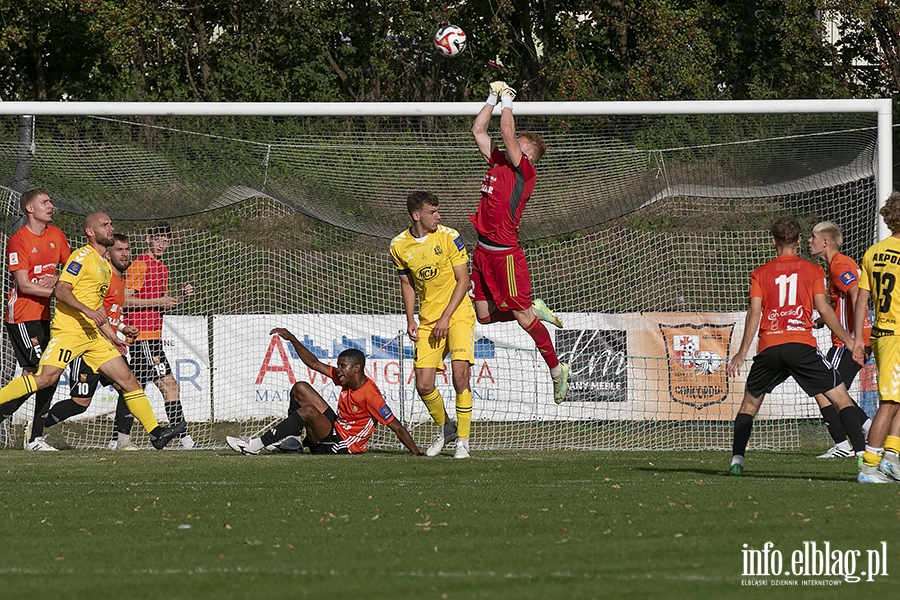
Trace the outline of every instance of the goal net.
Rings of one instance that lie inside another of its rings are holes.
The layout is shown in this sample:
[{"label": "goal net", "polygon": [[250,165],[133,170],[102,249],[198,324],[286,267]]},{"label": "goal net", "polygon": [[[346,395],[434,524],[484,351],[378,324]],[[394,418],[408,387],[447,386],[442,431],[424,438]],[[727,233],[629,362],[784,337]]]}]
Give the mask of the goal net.
[{"label": "goal net", "polygon": [[[307,380],[335,407],[338,389],[304,366],[290,346],[268,332],[286,326],[323,361],[333,364],[342,349],[356,347],[368,356],[366,371],[421,446],[437,432],[416,394],[398,280],[387,251],[391,238],[410,225],[404,198],[410,190],[428,190],[440,197],[442,222],[459,230],[471,247],[476,235],[467,219],[477,205],[484,164],[468,132],[472,116],[83,116],[0,117],[0,179],[6,238],[22,223],[17,199],[24,185],[48,188],[55,206],[54,222],[66,232],[74,249],[85,242],[81,229],[84,214],[107,211],[119,232],[130,234],[134,257],[146,250],[145,230],[156,221],[168,220],[174,233],[162,260],[168,265],[173,293],[189,282],[196,294],[177,309],[165,313],[163,338],[192,436],[201,448],[223,447],[225,434],[255,435],[285,417],[291,384]],[[874,238],[877,214],[875,113],[517,116],[517,127],[541,132],[550,148],[538,167],[538,181],[522,222],[522,240],[532,273],[533,292],[561,315],[565,328],[549,327],[560,358],[572,366],[569,400],[556,406],[548,371],[529,337],[514,323],[476,326],[472,449],[605,448],[697,449],[728,447],[745,376],[727,380],[723,366],[741,341],[750,270],[774,256],[767,227],[777,216],[796,214],[807,236],[817,222],[829,219],[844,229],[844,252],[858,260]],[[815,403],[790,381],[766,399],[754,433],[754,448],[784,449],[826,439]],[[112,388],[100,388],[85,415],[47,430],[48,440],[60,447],[106,447],[117,399]],[[12,419],[7,442],[18,445],[34,404],[30,400]],[[866,367],[850,392],[865,404],[871,402],[872,372]],[[3,384],[17,371],[11,347],[3,342]],[[392,432],[381,426],[373,440],[375,447],[399,447]],[[449,379],[437,377],[449,414],[454,415],[454,393]],[[165,421],[162,394],[151,384],[146,387],[158,419]],[[54,402],[69,396],[68,375],[61,380]],[[150,447],[136,424],[134,442]],[[496,119],[490,129],[499,144]]]}]

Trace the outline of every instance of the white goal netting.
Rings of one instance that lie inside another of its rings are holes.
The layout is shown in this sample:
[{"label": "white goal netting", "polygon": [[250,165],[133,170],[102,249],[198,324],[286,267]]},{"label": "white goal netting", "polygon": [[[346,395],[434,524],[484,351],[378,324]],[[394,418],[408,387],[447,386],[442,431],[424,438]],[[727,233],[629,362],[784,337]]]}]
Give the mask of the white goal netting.
[{"label": "white goal netting", "polygon": [[[412,381],[411,343],[406,337],[398,279],[387,254],[390,239],[408,225],[404,196],[413,189],[432,190],[441,200],[442,223],[460,230],[470,244],[476,239],[467,218],[476,208],[484,165],[468,131],[470,117],[41,117],[32,120],[0,116],[0,179],[7,237],[21,222],[17,201],[23,184],[47,188],[57,209],[54,219],[76,247],[85,242],[80,230],[83,215],[96,210],[111,214],[119,232],[130,234],[134,256],[145,250],[144,230],[158,220],[168,220],[174,233],[165,256],[173,291],[191,282],[196,296],[165,316],[164,339],[192,435],[201,447],[222,447],[225,433],[254,434],[286,416],[288,388],[296,381],[309,381],[335,404],[336,388],[309,373],[288,345],[268,335],[272,327],[287,327],[324,361],[333,363],[341,349],[357,346],[368,356],[368,372],[421,445],[435,433]],[[532,273],[534,293],[560,314],[566,327],[551,330],[559,356],[573,367],[569,401],[555,405],[549,375],[531,340],[514,323],[477,326],[472,448],[703,448],[728,446],[744,380],[726,380],[723,365],[741,338],[750,270],[774,256],[769,240],[769,222],[784,214],[798,215],[807,233],[817,221],[832,220],[844,228],[844,251],[858,260],[873,239],[877,206],[875,188],[876,123],[873,113],[766,115],[518,117],[519,128],[541,132],[550,148],[538,167],[538,181],[522,222],[522,238]],[[822,433],[815,404],[789,382],[766,400],[754,433],[754,448],[791,448]],[[112,427],[115,392],[103,387],[83,417],[47,430],[48,440],[62,447],[104,447]],[[13,418],[9,443],[19,443],[31,400]],[[859,400],[865,398],[872,374],[866,368],[852,390]],[[14,374],[15,359],[4,341],[3,384]],[[147,389],[158,418],[165,421],[160,393],[151,384]],[[375,445],[397,447],[392,432],[380,427]],[[453,415],[453,388],[439,377],[439,387]],[[68,397],[68,382],[62,380],[55,400]],[[137,425],[135,442],[148,446]]]}]

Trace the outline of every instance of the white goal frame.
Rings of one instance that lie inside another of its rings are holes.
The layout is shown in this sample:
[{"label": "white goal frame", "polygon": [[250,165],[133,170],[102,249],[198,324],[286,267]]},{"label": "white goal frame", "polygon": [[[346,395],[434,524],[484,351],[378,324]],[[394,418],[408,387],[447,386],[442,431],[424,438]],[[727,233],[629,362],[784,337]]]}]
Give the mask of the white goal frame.
[{"label": "white goal frame", "polygon": [[[583,101],[565,102],[516,102],[515,114],[529,116],[650,115],[854,113],[877,113],[876,190],[879,210],[892,192],[893,181],[892,130],[892,100],[888,98],[874,99],[733,100],[711,101],[642,101],[620,102]],[[195,116],[463,116],[474,116],[483,104],[476,102],[454,103],[345,103],[331,102],[287,103],[258,102],[242,103],[215,102],[207,103],[177,102],[1,102],[0,115],[57,116],[89,115],[96,116],[160,116],[164,115]],[[890,233],[879,214],[875,240],[886,238]]]}]

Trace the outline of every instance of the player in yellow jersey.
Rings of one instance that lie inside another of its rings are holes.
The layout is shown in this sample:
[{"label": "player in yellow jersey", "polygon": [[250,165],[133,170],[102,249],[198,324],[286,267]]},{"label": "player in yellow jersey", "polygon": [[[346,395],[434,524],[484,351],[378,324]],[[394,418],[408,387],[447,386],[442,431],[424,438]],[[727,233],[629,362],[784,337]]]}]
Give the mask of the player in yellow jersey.
[{"label": "player in yellow jersey", "polygon": [[109,217],[103,213],[92,213],[85,218],[84,231],[89,243],[71,254],[56,284],[54,293],[58,301],[50,330],[50,339],[41,357],[37,372],[32,375],[27,374],[15,379],[0,390],[0,405],[25,395],[55,385],[66,366],[80,356],[91,369],[116,383],[124,393],[124,400],[131,412],[144,426],[154,447],[160,450],[185,428],[183,422],[173,427],[161,428],[155,418],[146,395],[125,361],[121,351],[126,347],[110,324],[103,303],[111,278],[111,267],[103,255],[114,242],[114,228]]},{"label": "player in yellow jersey", "polygon": [[[874,307],[874,317],[871,335],[871,346],[876,365],[879,406],[868,434],[866,449],[858,477],[859,483],[891,483],[900,480],[900,393],[900,192],[894,191],[879,212],[893,235],[869,247],[863,258],[859,286],[854,311],[855,331],[862,331],[871,295]],[[861,363],[865,356],[865,341],[861,335],[854,338],[853,358]]]},{"label": "player in yellow jersey", "polygon": [[[407,206],[413,225],[392,240],[390,251],[400,278],[402,297],[407,320],[407,333],[415,343],[414,365],[417,391],[440,430],[435,440],[425,453],[430,457],[440,453],[446,442],[456,439],[455,458],[468,458],[472,402],[469,380],[474,357],[474,336],[475,312],[468,294],[469,286],[468,257],[463,240],[456,230],[440,224],[439,199],[429,192],[415,191],[407,196]],[[444,372],[444,358],[448,353],[451,359],[452,379],[456,395],[457,425],[449,419],[440,393],[435,386],[436,372]],[[415,318],[415,303],[418,294],[420,306],[418,324]]]}]

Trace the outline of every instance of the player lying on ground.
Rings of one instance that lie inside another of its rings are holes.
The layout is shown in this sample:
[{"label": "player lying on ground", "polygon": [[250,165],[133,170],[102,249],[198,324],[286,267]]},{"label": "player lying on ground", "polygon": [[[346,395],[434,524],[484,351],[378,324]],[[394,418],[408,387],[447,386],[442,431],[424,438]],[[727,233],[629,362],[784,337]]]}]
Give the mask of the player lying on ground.
[{"label": "player lying on ground", "polygon": [[390,428],[415,457],[423,454],[406,429],[394,416],[374,382],[364,375],[365,357],[361,351],[354,349],[345,350],[339,354],[336,368],[321,362],[286,329],[276,327],[270,333],[281,337],[291,343],[304,364],[330,378],[340,389],[337,414],[307,382],[298,382],[292,387],[288,417],[261,437],[255,438],[226,436],[226,443],[238,453],[256,455],[264,448],[273,447],[290,436],[301,436],[305,428],[306,437],[303,443],[313,454],[352,454],[365,452],[377,421]]}]

